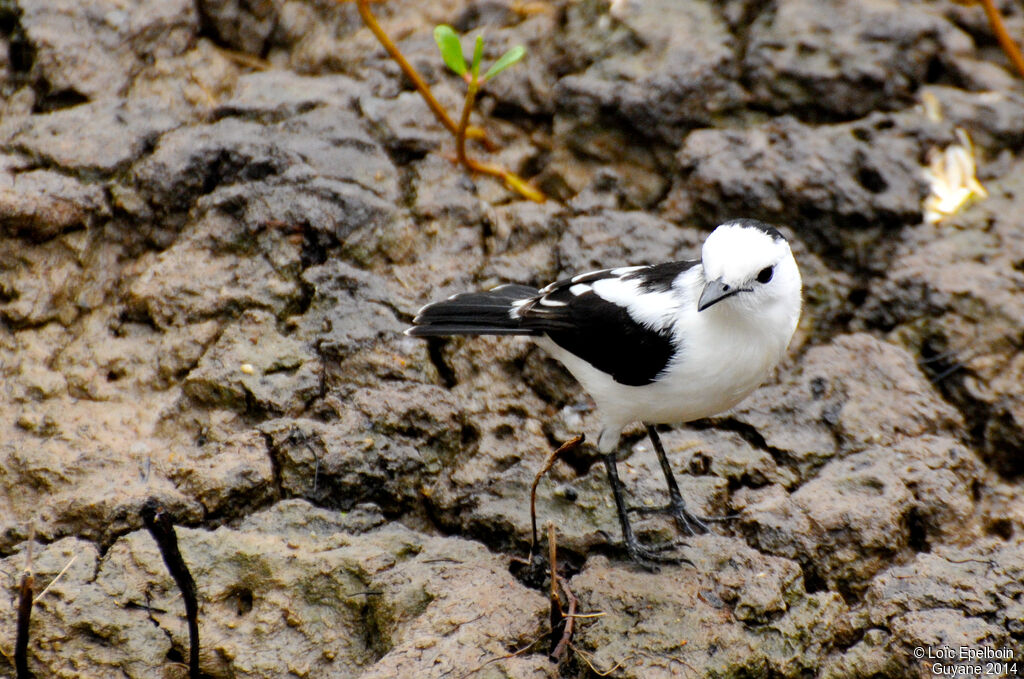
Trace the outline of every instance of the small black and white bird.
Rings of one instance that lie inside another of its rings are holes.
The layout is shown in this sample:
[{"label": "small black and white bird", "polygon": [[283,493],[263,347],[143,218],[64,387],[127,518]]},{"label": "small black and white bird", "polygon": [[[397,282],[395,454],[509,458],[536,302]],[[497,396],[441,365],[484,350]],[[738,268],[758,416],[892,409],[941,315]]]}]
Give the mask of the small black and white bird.
[{"label": "small black and white bird", "polygon": [[421,308],[406,334],[419,337],[462,335],[529,335],[567,368],[595,401],[603,423],[598,442],[614,497],[626,547],[631,557],[640,563],[663,560],[657,553],[642,546],[633,534],[617,471],[616,453],[624,427],[635,421],[645,424],[668,484],[671,505],[667,508],[681,528],[692,534],[708,530],[702,519],[688,512],[654,425],[683,423],[715,415],[732,407],[754,390],[781,359],[797,326],[801,308],[801,276],[788,243],[778,229],[756,220],[744,219],[722,223],[704,241],[700,260],[614,268],[580,274],[539,289],[510,283],[485,292],[464,293]]}]

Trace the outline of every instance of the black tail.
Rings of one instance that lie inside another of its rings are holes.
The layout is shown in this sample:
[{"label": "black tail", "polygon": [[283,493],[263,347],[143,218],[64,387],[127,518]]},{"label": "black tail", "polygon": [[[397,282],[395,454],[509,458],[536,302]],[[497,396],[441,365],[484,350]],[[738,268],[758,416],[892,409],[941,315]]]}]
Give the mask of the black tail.
[{"label": "black tail", "polygon": [[520,320],[511,314],[515,302],[532,298],[539,294],[539,290],[524,285],[506,284],[485,292],[464,293],[453,296],[447,300],[430,304],[421,309],[413,321],[413,327],[406,330],[406,334],[413,336],[487,335],[526,335],[535,334],[535,330],[523,328]]}]

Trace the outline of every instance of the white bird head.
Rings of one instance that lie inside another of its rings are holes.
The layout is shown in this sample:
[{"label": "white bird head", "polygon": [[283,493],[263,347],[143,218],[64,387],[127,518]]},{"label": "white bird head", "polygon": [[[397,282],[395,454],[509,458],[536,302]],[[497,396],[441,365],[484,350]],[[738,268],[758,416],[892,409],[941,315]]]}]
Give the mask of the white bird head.
[{"label": "white bird head", "polygon": [[793,317],[793,326],[799,316],[801,301],[801,277],[788,243],[782,234],[772,226],[755,220],[745,219],[727,222],[717,227],[707,238],[702,249],[702,264],[705,282],[698,304],[698,310],[702,312],[712,307],[740,309],[747,313],[777,313]]}]

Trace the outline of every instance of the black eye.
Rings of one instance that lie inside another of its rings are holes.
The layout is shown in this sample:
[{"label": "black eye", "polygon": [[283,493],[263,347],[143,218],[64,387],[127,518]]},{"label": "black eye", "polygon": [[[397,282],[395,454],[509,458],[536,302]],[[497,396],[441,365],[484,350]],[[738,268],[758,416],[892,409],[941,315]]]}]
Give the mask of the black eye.
[{"label": "black eye", "polygon": [[773,267],[769,266],[762,269],[758,274],[756,280],[760,283],[764,284],[769,282],[772,278],[773,274]]}]

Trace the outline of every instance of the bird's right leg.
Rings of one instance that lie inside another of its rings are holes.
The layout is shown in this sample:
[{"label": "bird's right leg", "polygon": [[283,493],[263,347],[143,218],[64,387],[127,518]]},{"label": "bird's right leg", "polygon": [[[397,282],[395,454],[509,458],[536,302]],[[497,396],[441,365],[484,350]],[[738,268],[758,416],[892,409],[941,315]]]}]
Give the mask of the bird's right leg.
[{"label": "bird's right leg", "polygon": [[[631,559],[643,567],[654,570],[657,563],[686,563],[693,564],[684,557],[665,555],[657,551],[642,546],[636,537],[629,519],[623,495],[622,484],[618,476],[616,453],[614,449],[603,453],[603,458],[609,482],[613,495],[626,549]],[[606,447],[602,445],[607,441],[603,431],[599,441],[599,449]]]},{"label": "bird's right leg", "polygon": [[695,535],[710,532],[704,518],[693,514],[687,509],[663,446],[654,426],[647,424],[646,429],[654,448],[667,483],[670,497],[669,512],[674,518],[679,528],[685,531],[690,535]]}]

